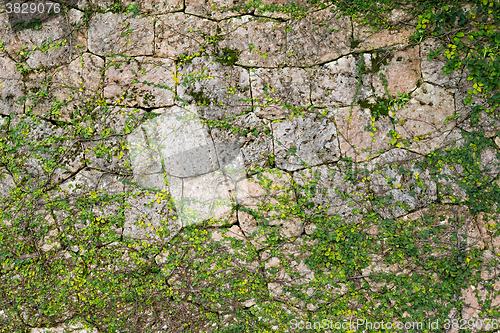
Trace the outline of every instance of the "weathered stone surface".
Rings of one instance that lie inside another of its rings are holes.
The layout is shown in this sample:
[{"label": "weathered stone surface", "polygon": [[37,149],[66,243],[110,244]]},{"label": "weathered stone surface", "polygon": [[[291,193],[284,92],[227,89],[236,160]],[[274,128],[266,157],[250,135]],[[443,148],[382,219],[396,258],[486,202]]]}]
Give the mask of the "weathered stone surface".
[{"label": "weathered stone surface", "polygon": [[[179,214],[184,225],[188,225],[194,222],[205,220],[208,218],[215,220],[222,220],[216,225],[227,224],[233,224],[237,222],[236,216],[232,211],[234,202],[231,197],[231,190],[234,190],[234,186],[222,172],[214,172],[207,174],[188,178],[183,180],[182,190],[182,200],[189,200],[192,202],[185,206]],[[178,202],[176,206],[181,206]]]},{"label": "weathered stone surface", "polygon": [[17,104],[18,99],[24,95],[23,89],[24,85],[22,80],[22,76],[17,69],[15,62],[8,58],[0,57],[0,73],[4,73],[0,77],[0,114],[7,115],[13,113],[17,114],[23,112],[23,103]]},{"label": "weathered stone surface", "polygon": [[288,20],[292,18],[292,15],[290,13],[290,7],[294,5],[298,5],[304,8],[310,7],[309,11],[313,11],[315,8],[309,4],[306,0],[296,0],[298,1],[290,0],[263,0],[261,5],[256,8],[255,9],[253,14],[256,16],[260,16],[272,18],[277,19],[281,19]]},{"label": "weathered stone surface", "polygon": [[421,76],[420,69],[420,62],[419,47],[415,46],[414,48],[407,48],[403,50],[397,51],[390,54],[390,59],[387,63],[380,66],[380,71],[373,74],[373,84],[377,97],[383,97],[386,93],[385,88],[379,76],[381,74],[386,76],[388,93],[393,96],[397,96],[397,92],[402,93],[409,93],[417,88],[417,83]]},{"label": "weathered stone surface", "polygon": [[[312,193],[311,201],[316,205],[307,211],[311,213],[320,206],[327,207],[327,212],[329,216],[339,215],[343,221],[350,222],[360,219],[360,215],[354,212],[364,212],[370,205],[368,198],[368,183],[361,181],[356,181],[347,177],[347,170],[341,161],[334,165],[324,165],[294,172],[293,177],[294,181],[305,189],[299,192],[303,196],[310,195],[305,188],[309,184],[315,181],[317,175],[319,178],[315,193]],[[314,224],[305,227],[306,233],[312,233],[316,227]],[[349,204],[352,200],[353,204]]]},{"label": "weathered stone surface", "polygon": [[[33,73],[29,75],[26,83],[26,87],[28,91],[28,98],[25,104],[32,109],[34,113],[49,118],[57,118],[62,121],[70,121],[75,110],[85,110],[85,101],[94,100],[98,92],[101,85],[101,72],[104,66],[104,62],[101,58],[91,54],[86,53],[69,64],[48,72]],[[59,103],[57,105],[53,104],[55,100]]]},{"label": "weathered stone surface", "polygon": [[[147,57],[127,58],[116,57],[118,58],[107,58],[107,64],[112,65],[105,70],[104,96],[110,104],[144,107],[164,107],[174,105],[175,80],[174,77],[176,70],[175,63],[169,59]],[[153,85],[159,85],[163,87],[156,87]]]},{"label": "weathered stone surface", "polygon": [[[423,158],[419,155],[403,149],[396,148],[384,153],[367,163],[367,169],[369,173],[370,183],[370,188],[378,199],[385,201],[385,205],[374,205],[374,209],[384,218],[396,218],[405,215],[408,211],[421,208],[437,199],[437,186],[431,178],[428,170],[423,171],[414,165]],[[399,172],[402,168],[408,172],[403,173]]]},{"label": "weathered stone surface", "polygon": [[[480,94],[473,94],[473,81],[468,79],[470,72],[465,68],[461,74],[461,78],[455,93],[455,99],[456,111],[458,114],[458,119],[459,127],[470,132],[479,129],[484,132],[486,137],[494,137],[500,128],[500,122],[497,118],[499,116],[493,116],[484,111],[479,112],[473,118],[472,116],[474,108],[478,106],[484,108],[488,108],[489,106],[486,99]],[[465,102],[469,91],[471,92],[471,104],[467,105]]]},{"label": "weathered stone surface", "polygon": [[448,61],[445,57],[441,55],[436,58],[429,61],[426,56],[432,51],[437,52],[441,47],[445,48],[445,44],[436,39],[428,38],[420,44],[421,52],[421,67],[422,77],[424,81],[441,86],[445,88],[455,89],[460,80],[460,71],[455,71],[445,76],[443,74],[443,67]]},{"label": "weathered stone surface", "polygon": [[352,55],[350,55],[323,65],[312,71],[311,94],[311,100],[313,105],[317,107],[338,106],[343,106],[350,105],[354,96],[358,82],[357,78],[358,72],[356,61]]},{"label": "weathered stone surface", "polygon": [[440,146],[445,138],[436,139],[439,135],[450,131],[454,127],[456,123],[454,119],[446,119],[453,115],[455,110],[453,96],[442,88],[426,83],[425,83],[412,93],[410,101],[401,109],[396,112],[395,116],[399,122],[395,126],[396,131],[401,135],[403,140],[410,139],[412,144],[411,149],[421,153],[426,154],[436,147]]},{"label": "weathered stone surface", "polygon": [[336,18],[337,14],[331,7],[320,11],[309,13],[306,18],[292,21],[289,25],[287,33],[287,47],[286,64],[292,66],[310,66],[320,64],[334,60],[350,52],[351,26],[350,19],[347,17]]},{"label": "weathered stone surface", "polygon": [[367,25],[361,25],[354,20],[353,21],[353,38],[354,44],[352,44],[354,50],[358,51],[379,49],[401,44],[407,44],[411,35],[415,32],[415,28],[411,27],[406,27],[399,30],[389,30],[383,29],[376,32],[370,27]]},{"label": "weathered stone surface", "polygon": [[70,62],[87,50],[87,34],[86,30],[80,27],[77,30],[77,25],[81,22],[83,15],[79,10],[70,9],[66,16],[59,16],[47,21],[43,23],[42,28],[38,30],[33,30],[27,29],[19,31],[14,31],[9,23],[7,13],[0,14],[0,23],[2,27],[0,30],[0,38],[6,51],[18,62],[25,62],[25,67],[35,68],[56,66]]},{"label": "weathered stone surface", "polygon": [[215,145],[197,116],[196,111],[185,110],[179,107],[168,108],[161,116],[142,125],[129,136],[129,144],[131,148],[131,162],[134,168],[134,177],[139,185],[160,190],[167,186],[164,178],[167,174],[169,191],[173,198],[182,225],[188,225],[210,219],[227,221],[221,223],[235,223],[236,219],[232,211],[233,203],[232,194],[235,187],[234,182],[242,177],[243,165],[243,158],[239,145],[235,145],[231,142],[217,142]]},{"label": "weathered stone surface", "polygon": [[[298,217],[291,215],[277,215],[282,208],[289,208],[291,203],[295,202],[295,196],[291,187],[291,178],[287,174],[275,169],[268,172],[245,179],[241,180],[237,185],[237,195],[236,197],[238,204],[243,205],[246,209],[250,209],[260,215],[258,219],[243,210],[238,210],[238,220],[241,228],[246,236],[256,247],[261,248],[265,247],[266,233],[265,228],[262,227],[263,219],[267,219],[270,227],[278,227],[279,232],[283,237],[290,238],[295,237],[301,234],[303,230],[302,220]],[[266,194],[266,187],[269,187],[270,192]],[[258,181],[262,178],[262,184]]]},{"label": "weathered stone surface", "polygon": [[91,8],[95,10],[106,11],[107,11],[113,7],[114,1],[112,0],[78,0],[77,5],[78,9],[82,10],[82,12],[86,8]]},{"label": "weathered stone surface", "polygon": [[122,6],[127,8],[131,5],[138,5],[140,13],[145,13],[151,15],[164,14],[178,11],[182,11],[184,8],[184,1],[180,0],[145,0],[138,2],[131,0],[122,0]]},{"label": "weathered stone surface", "polygon": [[203,0],[187,0],[186,3],[185,13],[210,19],[219,21],[228,18],[250,13],[252,11],[253,7],[243,10],[238,11],[230,10],[231,7],[238,5],[242,7],[242,3],[234,0],[219,0],[215,1]]},{"label": "weathered stone surface", "polygon": [[[126,157],[117,155],[115,151],[111,156],[104,152],[107,149],[104,147],[120,147],[123,141],[122,137],[111,136],[111,134],[123,134],[125,131],[125,127],[138,123],[145,113],[144,110],[131,108],[109,107],[101,107],[92,111],[93,114],[101,114],[99,121],[100,125],[95,128],[93,134],[101,140],[82,140],[82,146],[85,153],[86,165],[93,168],[104,170],[117,172],[123,174],[128,174],[130,168],[126,166],[126,160],[130,157],[128,156],[129,151],[125,150]],[[110,136],[102,139],[101,136]],[[87,124],[81,124],[82,127]]]},{"label": "weathered stone surface", "polygon": [[269,122],[261,119],[256,116],[254,112],[249,114],[240,116],[230,123],[232,127],[248,132],[237,133],[227,131],[221,128],[215,127],[211,129],[211,135],[216,145],[221,142],[230,142],[237,143],[240,147],[243,157],[245,168],[247,171],[253,163],[261,167],[269,166],[269,155],[273,153],[272,148],[271,126]]},{"label": "weathered stone surface", "polygon": [[391,139],[386,135],[394,128],[391,119],[381,115],[377,121],[372,116],[369,109],[364,109],[357,106],[351,107],[345,107],[330,109],[329,110],[335,122],[338,134],[341,155],[345,157],[350,157],[357,161],[362,161],[376,156],[381,152],[388,150],[390,147],[389,142]]},{"label": "weathered stone surface", "polygon": [[155,26],[155,51],[157,56],[175,59],[181,54],[188,55],[195,53],[200,52],[205,41],[204,36],[213,36],[216,32],[216,23],[206,19],[202,19],[198,17],[181,13],[175,13],[158,16]]},{"label": "weathered stone surface", "polygon": [[275,119],[284,118],[292,113],[297,108],[304,108],[310,105],[310,81],[309,74],[305,69],[284,67],[283,69],[258,69],[250,71],[250,75],[252,87],[252,96],[255,100],[255,111],[257,115],[269,119]]},{"label": "weathered stone surface", "polygon": [[226,48],[236,50],[240,53],[239,58],[236,64],[244,66],[255,67],[277,67],[285,63],[286,53],[286,24],[272,19],[266,19],[263,23],[248,14],[240,18],[233,18],[218,24],[222,34],[226,37],[219,44],[221,49]]},{"label": "weathered stone surface", "polygon": [[16,185],[12,176],[6,172],[7,171],[3,169],[1,170],[0,171],[0,198],[6,196],[10,195],[9,194],[10,189],[14,187]]},{"label": "weathered stone surface", "polygon": [[153,47],[154,31],[153,18],[143,17],[139,16],[133,17],[132,14],[114,14],[109,12],[103,14],[97,13],[92,17],[89,23],[88,40],[89,50],[93,53],[103,56],[107,56],[112,53],[122,53],[129,56],[152,55],[154,50]]},{"label": "weathered stone surface", "polygon": [[281,169],[293,171],[303,168],[307,165],[313,166],[327,162],[337,161],[340,157],[337,133],[334,123],[326,118],[320,119],[309,117],[297,117],[272,124],[274,139],[274,153],[277,166]]},{"label": "weathered stone surface", "polygon": [[250,109],[252,105],[252,101],[242,101],[242,99],[251,100],[250,85],[250,80],[248,70],[238,66],[226,66],[217,62],[212,58],[205,59],[201,57],[197,57],[190,63],[183,66],[178,73],[179,80],[190,80],[189,76],[196,72],[196,78],[195,82],[190,82],[187,86],[179,85],[177,91],[179,96],[189,103],[197,103],[201,115],[206,118],[213,119],[222,119],[243,113],[245,111]]}]

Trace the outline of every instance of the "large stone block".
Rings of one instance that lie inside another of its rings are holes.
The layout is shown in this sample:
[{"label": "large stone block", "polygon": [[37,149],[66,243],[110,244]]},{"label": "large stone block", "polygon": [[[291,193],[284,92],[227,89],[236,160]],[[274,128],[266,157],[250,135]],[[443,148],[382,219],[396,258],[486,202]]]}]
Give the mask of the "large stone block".
[{"label": "large stone block", "polygon": [[437,187],[430,175],[429,171],[423,171],[414,165],[422,159],[421,155],[402,149],[392,149],[371,160],[367,163],[366,168],[369,173],[370,188],[376,198],[383,204],[373,205],[373,208],[385,219],[401,217],[413,210],[425,207],[437,199]]},{"label": "large stone block", "polygon": [[83,14],[77,10],[72,9],[64,16],[58,16],[50,20],[45,21],[40,29],[36,30],[29,29],[19,30],[14,30],[9,23],[7,13],[0,14],[0,25],[3,27],[0,30],[0,39],[7,53],[19,63],[25,63],[24,67],[30,68],[53,67],[70,62],[87,50],[87,31],[79,25],[83,18]]},{"label": "large stone block", "polygon": [[103,56],[107,56],[111,54],[124,54],[130,56],[152,55],[154,50],[153,48],[154,30],[153,18],[136,16],[134,18],[132,14],[114,14],[109,12],[103,14],[97,13],[92,17],[89,23],[88,40],[89,50],[93,53]]},{"label": "large stone block", "polygon": [[337,127],[340,146],[341,155],[345,157],[350,157],[357,161],[362,161],[373,157],[390,148],[389,141],[391,140],[387,136],[390,130],[394,129],[391,119],[387,117],[381,117],[377,120],[370,114],[370,110],[361,108],[357,105],[352,107],[344,107],[331,109],[331,113]]},{"label": "large stone block", "polygon": [[396,29],[389,30],[383,29],[376,30],[366,24],[360,24],[353,19],[353,41],[352,48],[356,51],[363,51],[380,49],[402,44],[408,44],[410,36],[414,34],[416,28],[410,27],[405,27],[398,30]]},{"label": "large stone block", "polygon": [[28,95],[26,105],[32,109],[34,113],[43,116],[50,118],[57,118],[62,121],[70,121],[73,115],[74,111],[78,110],[82,111],[86,108],[85,103],[93,100],[94,102],[101,86],[101,72],[104,67],[104,61],[99,57],[86,52],[80,57],[69,64],[47,72],[33,73],[29,75],[26,84]]},{"label": "large stone block", "polygon": [[352,55],[349,55],[323,65],[313,70],[311,84],[311,101],[313,105],[317,107],[338,106],[346,106],[351,104],[353,100],[358,82],[357,78],[358,72],[356,60]]},{"label": "large stone block", "polygon": [[110,66],[106,68],[105,77],[104,96],[109,103],[121,105],[144,107],[163,107],[174,105],[175,86],[175,77],[176,68],[175,63],[169,59],[146,57],[128,58],[112,57],[107,59],[107,62]]},{"label": "large stone block", "polygon": [[244,66],[255,67],[277,67],[285,63],[286,45],[286,24],[277,20],[269,19],[257,19],[251,16],[247,15],[240,18],[233,18],[219,23],[219,27],[224,38],[219,44],[221,48],[228,48],[232,50],[236,50],[239,54],[239,58],[236,64]]},{"label": "large stone block", "polygon": [[[190,14],[201,17],[219,21],[231,17],[233,17],[245,14],[250,14],[253,9],[253,7],[246,8],[246,4],[242,4],[240,1],[230,0],[219,0],[215,1],[207,0],[186,0],[186,6],[185,13]],[[239,6],[242,10],[236,11],[231,8],[236,6]]]},{"label": "large stone block", "polygon": [[276,161],[276,165],[284,170],[293,171],[304,168],[306,165],[313,166],[327,162],[337,161],[340,157],[337,134],[334,122],[325,118],[301,117],[297,117],[272,124],[274,139],[274,153]]},{"label": "large stone block", "polygon": [[266,69],[262,68],[250,71],[252,87],[252,96],[255,100],[255,110],[258,115],[267,119],[275,119],[284,118],[292,113],[294,108],[304,108],[310,106],[310,81],[309,74],[305,69],[285,67],[281,69]]},{"label": "large stone block", "polygon": [[460,80],[460,71],[455,71],[445,76],[443,73],[443,66],[447,63],[447,59],[442,55],[429,61],[426,56],[432,51],[435,52],[442,48],[444,49],[445,45],[441,42],[439,40],[430,38],[422,42],[420,46],[422,58],[421,59],[421,67],[422,77],[424,81],[447,88],[455,89]]},{"label": "large stone block", "polygon": [[[379,68],[379,72],[373,74],[373,86],[375,90],[375,94],[379,97],[383,97],[386,93],[380,74],[384,75],[387,82],[387,90],[390,95],[394,96],[398,93],[409,93],[417,88],[417,84],[421,76],[420,67],[419,45],[413,48],[408,48],[401,50],[395,51],[386,56],[388,59],[386,63],[378,64]],[[377,61],[372,57],[372,64]]]},{"label": "large stone block", "polygon": [[15,62],[8,58],[0,57],[0,72],[3,73],[0,77],[0,114],[4,115],[8,115],[12,113],[21,113],[23,110],[23,102],[18,99],[24,97],[24,84],[22,80],[22,76],[18,70]]},{"label": "large stone block", "polygon": [[167,109],[159,116],[143,124],[129,135],[130,157],[136,183],[144,187],[158,190],[167,189],[174,202],[177,214],[184,226],[212,219],[226,221],[230,223],[236,222],[233,212],[233,193],[235,186],[230,178],[235,174],[239,174],[243,168],[243,158],[237,143],[221,142],[214,144],[205,127],[198,117],[196,108],[188,109],[183,109],[178,106]]},{"label": "large stone block", "polygon": [[402,140],[409,139],[412,145],[412,150],[425,154],[429,153],[433,149],[440,146],[445,138],[442,134],[451,131],[457,122],[452,117],[455,111],[453,96],[444,89],[427,83],[425,83],[412,93],[410,101],[401,109],[395,112],[395,116],[399,123],[395,125],[396,132],[402,136]]},{"label": "large stone block", "polygon": [[139,8],[139,12],[142,13],[153,15],[163,14],[181,11],[184,9],[184,1],[180,0],[144,0],[139,2],[132,0],[124,0],[121,5],[126,8],[132,5],[137,5]]},{"label": "large stone block", "polygon": [[349,53],[350,52],[351,28],[351,23],[348,17],[343,17],[337,18],[338,13],[336,13],[330,8],[311,13],[305,18],[294,20],[289,24],[287,34],[287,49],[286,64],[292,66],[310,66],[325,63],[336,59]]},{"label": "large stone block", "polygon": [[200,52],[206,42],[206,37],[216,35],[216,23],[209,20],[200,18],[192,15],[187,15],[184,13],[174,13],[158,16],[155,26],[155,51],[157,56],[175,59],[180,55],[191,55],[195,53]]},{"label": "large stone block", "polygon": [[179,96],[189,103],[197,103],[201,115],[210,119],[221,119],[240,114],[251,108],[252,104],[251,100],[249,71],[247,69],[237,66],[230,66],[224,65],[218,62],[213,58],[196,57],[191,63],[185,64],[179,69],[178,76],[181,81],[177,88]]}]

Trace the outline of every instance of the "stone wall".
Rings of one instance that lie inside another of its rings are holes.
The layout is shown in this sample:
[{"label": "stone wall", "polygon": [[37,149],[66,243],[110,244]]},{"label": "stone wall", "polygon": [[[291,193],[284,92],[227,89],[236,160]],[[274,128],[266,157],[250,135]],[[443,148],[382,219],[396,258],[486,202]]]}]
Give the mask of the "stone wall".
[{"label": "stone wall", "polygon": [[[395,29],[375,29],[339,12],[332,6],[318,7],[302,2],[307,8],[305,17],[297,17],[295,10],[269,11],[253,7],[234,9],[235,1],[162,0],[122,1],[118,11],[113,1],[78,0],[63,14],[44,21],[41,28],[20,30],[12,26],[5,8],[0,8],[0,110],[3,144],[13,147],[0,165],[1,235],[6,242],[0,289],[9,301],[0,302],[0,321],[13,331],[64,332],[76,329],[87,332],[177,332],[220,332],[226,328],[263,330],[290,331],[290,321],[332,319],[400,320],[424,313],[430,318],[478,318],[485,299],[496,313],[499,305],[496,259],[500,255],[495,196],[488,204],[492,210],[472,211],[469,203],[481,201],[471,195],[471,168],[476,168],[493,184],[499,182],[499,120],[483,113],[479,122],[471,118],[472,107],[463,102],[472,85],[467,68],[443,76],[444,56],[429,60],[427,56],[446,42],[430,38],[417,43],[409,39],[415,32],[415,19],[396,9],[385,18]],[[470,275],[470,284],[447,285],[455,274],[437,267],[447,261],[459,260],[454,270]],[[482,147],[467,134],[480,132],[489,144]],[[432,160],[435,155],[456,154],[459,158]],[[427,289],[432,307],[420,304]],[[24,141],[16,143],[11,133],[23,133]],[[198,215],[187,223],[186,207]],[[198,204],[182,204],[180,198],[196,199]],[[289,5],[288,1],[264,1],[270,5]],[[193,126],[186,130],[180,114]],[[44,262],[35,273],[28,267]],[[475,96],[477,104],[487,105],[483,98]],[[146,153],[133,150],[146,145]],[[409,291],[400,296],[394,289]]]}]

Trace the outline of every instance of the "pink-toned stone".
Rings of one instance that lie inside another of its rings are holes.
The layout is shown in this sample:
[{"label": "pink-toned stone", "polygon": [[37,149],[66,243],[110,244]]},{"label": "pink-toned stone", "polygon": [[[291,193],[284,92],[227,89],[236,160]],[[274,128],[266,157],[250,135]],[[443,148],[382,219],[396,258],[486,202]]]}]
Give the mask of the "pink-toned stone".
[{"label": "pink-toned stone", "polygon": [[255,99],[254,104],[256,106],[255,110],[258,115],[267,119],[275,119],[284,118],[292,113],[294,108],[304,108],[310,105],[309,97],[310,95],[310,81],[309,74],[305,69],[285,67],[281,69],[263,69],[251,70],[250,75],[252,87],[252,97]]},{"label": "pink-toned stone", "polygon": [[452,95],[442,88],[425,83],[412,93],[410,101],[400,110],[396,111],[395,116],[399,121],[395,128],[397,132],[401,135],[403,140],[408,138],[412,143],[412,148],[422,153],[427,154],[429,149],[431,150],[441,145],[445,138],[441,136],[438,141],[435,137],[448,132],[455,126],[455,120],[446,118],[454,115],[454,100]]},{"label": "pink-toned stone", "polygon": [[370,113],[370,109],[363,109],[358,106],[351,107],[343,107],[331,110],[337,128],[340,145],[341,156],[350,157],[357,161],[362,161],[379,155],[379,153],[388,150],[390,147],[389,142],[391,139],[387,137],[388,132],[393,129],[392,121],[387,117],[381,115],[378,120],[375,120]]},{"label": "pink-toned stone", "polygon": [[409,93],[417,87],[417,83],[421,76],[420,69],[420,64],[419,47],[415,46],[414,48],[409,48],[400,51],[396,51],[390,55],[390,61],[385,65],[380,66],[380,70],[379,73],[374,73],[373,84],[376,95],[383,98],[386,93],[385,88],[379,76],[381,74],[386,76],[388,87],[388,93],[393,96],[397,95],[397,92],[402,93]]},{"label": "pink-toned stone", "polygon": [[17,114],[23,112],[23,103],[17,104],[19,98],[24,96],[22,76],[17,69],[15,62],[8,58],[0,57],[0,74],[0,85],[0,114],[5,115],[13,113]]},{"label": "pink-toned stone", "polygon": [[346,106],[352,103],[358,82],[357,77],[358,71],[355,58],[351,55],[349,55],[321,66],[313,71],[311,82],[311,100],[313,105],[317,107],[338,106]]},{"label": "pink-toned stone", "polygon": [[279,168],[290,171],[294,171],[305,167],[305,165],[310,166],[336,161],[340,158],[340,154],[336,129],[334,123],[326,118],[302,117],[297,117],[272,124],[274,139],[274,152],[276,164]]},{"label": "pink-toned stone", "polygon": [[107,56],[113,53],[118,54],[122,53],[129,56],[153,55],[153,45],[154,31],[153,18],[137,16],[135,17],[131,14],[114,14],[109,12],[104,14],[96,13],[89,22],[88,41],[89,50],[94,53],[103,56]]},{"label": "pink-toned stone", "polygon": [[[63,121],[70,121],[74,110],[85,110],[85,103],[91,100],[95,101],[96,93],[99,91],[101,83],[101,72],[104,66],[104,62],[100,57],[86,53],[69,64],[48,72],[33,73],[29,75],[26,84],[28,91],[28,98],[26,105],[32,108],[33,113],[51,118],[58,118]],[[47,94],[40,98],[34,96],[42,90],[46,90]],[[54,107],[54,102],[59,102],[60,106]],[[48,81],[47,86],[43,81]]]},{"label": "pink-toned stone", "polygon": [[[145,107],[161,107],[172,106],[174,103],[175,81],[174,77],[176,70],[175,64],[172,60],[159,58],[145,57],[129,58],[107,58],[107,62],[110,66],[106,69],[105,76],[104,96],[108,103],[121,105]],[[153,85],[160,85],[164,87],[156,87]]]},{"label": "pink-toned stone", "polygon": [[198,103],[200,112],[204,117],[212,119],[221,119],[242,113],[247,110],[252,106],[250,88],[250,78],[248,70],[238,66],[226,66],[216,61],[212,58],[196,57],[191,63],[183,65],[179,70],[178,77],[182,83],[184,79],[194,75],[197,79],[186,86],[180,84],[177,88],[177,92],[179,96],[189,103]]},{"label": "pink-toned stone", "polygon": [[338,13],[332,11],[331,7],[326,9],[308,14],[306,18],[292,21],[289,25],[287,32],[287,47],[286,64],[292,66],[310,66],[331,61],[347,54],[350,52],[351,26],[350,19],[344,16],[337,18]]},{"label": "pink-toned stone", "polygon": [[195,16],[182,13],[175,13],[158,16],[155,26],[155,51],[157,56],[175,59],[181,54],[188,55],[195,53],[200,52],[206,42],[204,36],[213,36],[216,32],[216,23],[209,20],[200,18]]},{"label": "pink-toned stone", "polygon": [[366,25],[361,25],[354,21],[353,24],[353,33],[354,41],[360,42],[355,49],[356,51],[371,50],[388,47],[401,44],[407,44],[410,36],[414,34],[416,28],[410,27],[406,27],[399,30],[386,30],[386,29],[375,31],[370,27]]},{"label": "pink-toned stone", "polygon": [[234,18],[218,23],[222,34],[226,37],[219,43],[221,49],[226,47],[240,52],[237,64],[239,65],[253,67],[277,67],[284,64],[285,60],[286,46],[286,24],[272,19],[268,19],[258,20],[251,16],[247,15],[240,18]]}]

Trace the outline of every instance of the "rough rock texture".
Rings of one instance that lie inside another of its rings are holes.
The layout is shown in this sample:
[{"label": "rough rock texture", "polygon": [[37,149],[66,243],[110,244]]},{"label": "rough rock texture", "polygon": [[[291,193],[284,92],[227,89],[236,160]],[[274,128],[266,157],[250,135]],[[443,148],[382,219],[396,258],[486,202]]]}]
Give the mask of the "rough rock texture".
[{"label": "rough rock texture", "polygon": [[[225,66],[212,58],[204,59],[198,56],[189,64],[184,65],[179,71],[178,76],[181,81],[189,83],[178,86],[177,92],[179,96],[189,103],[197,103],[203,116],[212,119],[223,119],[234,115],[238,115],[251,108],[251,104],[250,79],[248,70],[238,66]],[[189,74],[194,72],[200,73],[200,79],[195,82],[189,82]]]},{"label": "rough rock texture", "polygon": [[412,140],[412,146],[417,151],[424,154],[428,153],[433,149],[440,146],[444,139],[440,134],[448,132],[455,126],[455,121],[452,117],[454,114],[454,103],[453,96],[448,92],[442,88],[427,83],[423,83],[412,95],[412,98],[405,107],[397,111],[396,115],[398,122],[395,127],[397,132],[401,134],[403,138]]},{"label": "rough rock texture", "polygon": [[373,119],[369,109],[363,109],[358,106],[350,107],[330,108],[332,116],[336,125],[340,146],[340,150],[344,156],[350,157],[357,161],[361,161],[373,157],[390,148],[388,133],[394,128],[391,120],[387,117],[381,117],[377,120]]},{"label": "rough rock texture", "polygon": [[300,67],[322,64],[334,60],[349,53],[350,49],[350,37],[352,34],[350,21],[347,17],[338,18],[332,7],[323,10],[311,13],[305,19],[295,20],[290,24],[287,33],[287,51],[286,64],[289,66],[302,66]]},{"label": "rough rock texture", "polygon": [[154,107],[164,107],[174,105],[174,92],[166,88],[174,85],[174,78],[176,70],[174,62],[169,59],[146,57],[140,57],[129,59],[117,57],[118,58],[107,58],[108,67],[105,73],[104,92],[104,96],[110,104],[114,103],[120,105],[134,106],[151,108]]},{"label": "rough rock texture", "polygon": [[281,121],[273,124],[274,146],[274,153],[277,166],[281,169],[292,171],[308,166],[314,166],[328,162],[333,162],[339,159],[340,154],[337,133],[334,123],[326,119],[316,119],[312,117]]},{"label": "rough rock texture", "polygon": [[4,73],[0,79],[0,114],[4,115],[8,115],[12,113],[20,113],[23,109],[23,103],[15,103],[20,101],[16,99],[23,96],[23,83],[21,74],[16,71],[16,63],[10,59],[1,57],[0,60],[0,71]]},{"label": "rough rock texture", "polygon": [[172,14],[162,15],[158,16],[155,25],[155,38],[154,42],[156,56],[165,57],[175,59],[181,54],[188,55],[199,52],[204,42],[203,35],[213,36],[216,31],[216,23],[208,20],[182,13],[174,13]]},{"label": "rough rock texture", "polygon": [[[402,93],[410,93],[417,87],[417,83],[421,77],[419,48],[417,45],[416,47],[390,53],[390,59],[387,63],[380,66],[380,72],[373,75],[375,76],[386,75],[388,94],[392,95],[396,95],[397,92]],[[375,90],[377,96],[382,97],[386,92],[381,79],[378,77],[373,77],[373,83]]]},{"label": "rough rock texture", "polygon": [[0,30],[0,38],[6,51],[12,57],[18,61],[24,60],[27,66],[31,68],[49,67],[56,66],[66,63],[67,64],[87,50],[87,29],[76,29],[83,17],[83,13],[72,8],[65,17],[59,16],[44,23],[41,29],[37,30],[14,30],[10,24],[6,13],[0,14],[0,23],[2,27]]},{"label": "rough rock texture", "polygon": [[306,70],[298,68],[285,68],[283,69],[263,69],[251,70],[250,74],[252,85],[252,96],[258,103],[255,110],[258,116],[268,119],[284,118],[289,115],[296,109],[304,108],[310,105],[310,81],[309,74]]},{"label": "rough rock texture", "polygon": [[311,83],[311,101],[313,105],[317,107],[336,106],[342,106],[349,105],[352,101],[356,91],[358,71],[355,57],[350,55],[323,65],[313,71]]},{"label": "rough rock texture", "polygon": [[[68,64],[57,68],[48,72],[34,73],[29,75],[26,85],[28,93],[28,97],[26,105],[32,109],[35,113],[48,118],[57,118],[62,121],[69,121],[72,117],[75,111],[80,110],[84,107],[84,100],[97,95],[102,85],[101,78],[101,72],[104,67],[104,61],[99,57],[89,53],[85,53],[80,57]],[[53,103],[57,100],[57,104]]]},{"label": "rough rock texture", "polygon": [[252,16],[246,15],[239,18],[233,18],[218,24],[222,34],[226,37],[220,43],[221,48],[235,49],[239,53],[238,65],[254,67],[277,67],[285,63],[286,55],[286,45],[287,39],[286,26],[284,23],[270,19],[266,19],[262,23]]},{"label": "rough rock texture", "polygon": [[244,179],[237,183],[237,199],[239,204],[244,204],[250,211],[238,211],[238,219],[243,232],[247,236],[252,238],[251,242],[257,247],[261,248],[265,246],[266,238],[266,229],[260,226],[268,224],[268,228],[274,226],[282,226],[278,231],[284,238],[290,238],[298,236],[302,233],[303,227],[302,220],[296,216],[282,216],[278,213],[281,206],[290,205],[291,201],[295,201],[295,195],[289,190],[291,178],[286,174],[278,170],[272,170],[261,175],[260,174],[247,179]]},{"label": "rough rock texture", "polygon": [[[443,76],[444,56],[427,57],[448,43],[431,37],[417,43],[409,40],[416,23],[401,10],[394,10],[386,22],[395,28],[374,31],[357,17],[339,15],[334,6],[320,7],[306,1],[264,0],[261,5],[250,1],[162,0],[78,0],[66,15],[57,16],[34,29],[14,30],[0,1],[0,224],[0,326],[15,323],[18,332],[97,332],[264,331],[291,332],[291,319],[310,321],[335,314],[341,320],[364,318],[395,320],[417,314],[420,304],[431,304],[424,314],[430,318],[449,305],[442,317],[470,319],[486,315],[488,305],[497,313],[500,306],[499,283],[500,139],[498,111],[474,113],[476,105],[487,106],[486,97],[474,93],[469,104],[464,101],[474,86],[467,68]],[[305,6],[306,17],[298,16],[298,5]]]},{"label": "rough rock texture", "polygon": [[128,15],[108,13],[102,14],[98,13],[91,20],[88,36],[89,51],[98,55],[105,56],[111,53],[123,53],[130,56],[149,55],[153,55],[154,27],[152,18],[132,17],[132,15]]}]

